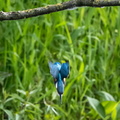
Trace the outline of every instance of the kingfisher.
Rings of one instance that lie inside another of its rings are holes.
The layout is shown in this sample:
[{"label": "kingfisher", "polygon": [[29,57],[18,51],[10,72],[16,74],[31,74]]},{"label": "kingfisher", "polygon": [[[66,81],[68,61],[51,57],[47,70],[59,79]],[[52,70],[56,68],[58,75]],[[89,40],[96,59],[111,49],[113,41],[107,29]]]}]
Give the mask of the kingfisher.
[{"label": "kingfisher", "polygon": [[56,87],[58,93],[60,97],[60,101],[62,104],[62,95],[64,91],[65,81],[66,77],[67,78],[69,74],[69,62],[63,63],[62,64],[58,62],[52,63],[53,62],[49,62],[49,64],[50,72],[54,79],[54,83]]}]

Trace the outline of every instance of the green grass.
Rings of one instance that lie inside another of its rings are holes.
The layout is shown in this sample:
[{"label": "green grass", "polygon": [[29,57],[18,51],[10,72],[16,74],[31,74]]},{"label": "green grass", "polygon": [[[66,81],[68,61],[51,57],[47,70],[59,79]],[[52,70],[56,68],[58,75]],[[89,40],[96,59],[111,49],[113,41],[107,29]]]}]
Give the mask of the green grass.
[{"label": "green grass", "polygon": [[[120,96],[119,92],[120,76],[119,78],[120,70],[120,33],[119,35],[120,27],[120,7],[98,8],[90,8],[79,8],[75,10],[68,10],[47,15],[15,21],[4,21],[0,22],[0,85],[1,89],[0,104],[0,115],[2,119],[17,120],[49,120],[67,120],[65,119],[73,120],[73,118],[77,120],[89,120],[116,119],[120,119],[119,111],[120,107],[119,102]],[[71,69],[70,70],[70,75],[66,82],[65,91],[63,95],[63,102],[60,106],[59,99],[48,66],[48,61],[62,61],[64,60],[69,60]],[[35,1],[13,1],[7,0],[7,4],[3,1],[1,1],[1,10],[6,11],[13,11],[31,8],[57,3],[57,0],[51,2],[47,0]],[[108,111],[106,105],[107,103],[115,108],[113,111]],[[114,103],[107,99],[108,94],[105,94],[108,93],[114,98]],[[99,103],[101,110],[96,109],[96,105],[91,103]],[[100,95],[101,91],[105,91],[106,93]],[[105,111],[105,116],[100,112]]]}]

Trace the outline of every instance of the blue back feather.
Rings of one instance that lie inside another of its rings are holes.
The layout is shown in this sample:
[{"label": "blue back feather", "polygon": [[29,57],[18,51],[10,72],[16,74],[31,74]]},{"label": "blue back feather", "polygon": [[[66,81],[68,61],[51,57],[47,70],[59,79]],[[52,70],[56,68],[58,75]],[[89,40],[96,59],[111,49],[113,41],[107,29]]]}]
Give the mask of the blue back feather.
[{"label": "blue back feather", "polygon": [[67,62],[68,63],[63,63],[61,67],[60,72],[62,79],[64,78],[68,78],[67,77],[69,74],[69,63]]}]

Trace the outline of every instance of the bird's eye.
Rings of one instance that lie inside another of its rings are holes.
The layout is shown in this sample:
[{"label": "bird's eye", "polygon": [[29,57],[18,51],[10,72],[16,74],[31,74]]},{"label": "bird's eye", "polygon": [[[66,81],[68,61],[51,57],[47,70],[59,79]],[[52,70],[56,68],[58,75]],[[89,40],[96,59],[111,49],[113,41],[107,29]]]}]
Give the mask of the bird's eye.
[{"label": "bird's eye", "polygon": [[57,80],[58,79],[54,79],[54,84],[56,84]]},{"label": "bird's eye", "polygon": [[54,82],[58,81],[56,80],[58,79],[54,79]]}]

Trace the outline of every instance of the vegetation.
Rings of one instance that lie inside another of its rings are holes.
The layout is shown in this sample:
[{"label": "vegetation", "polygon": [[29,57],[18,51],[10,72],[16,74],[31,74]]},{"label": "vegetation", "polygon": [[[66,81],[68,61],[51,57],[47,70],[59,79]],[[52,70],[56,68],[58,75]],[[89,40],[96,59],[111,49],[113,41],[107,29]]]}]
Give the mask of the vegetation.
[{"label": "vegetation", "polygon": [[[85,7],[72,10],[68,10],[47,15],[15,21],[8,21],[0,22],[0,87],[1,91],[0,100],[0,114],[1,120],[67,120],[65,119],[74,120],[97,120],[120,120],[120,106],[119,102],[120,96],[119,92],[120,90],[120,36],[119,32],[120,30],[120,7],[96,8]],[[48,61],[56,62],[57,61],[62,62],[68,59],[71,67],[70,71],[70,75],[66,82],[65,91],[63,95],[63,102],[60,106],[59,97],[53,83],[53,79],[49,72]],[[1,11],[14,11],[37,7],[57,3],[58,0],[30,0],[23,0],[19,1],[15,0],[12,1],[8,0],[4,1],[0,0],[1,7],[0,8]]]}]

